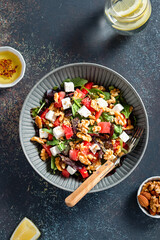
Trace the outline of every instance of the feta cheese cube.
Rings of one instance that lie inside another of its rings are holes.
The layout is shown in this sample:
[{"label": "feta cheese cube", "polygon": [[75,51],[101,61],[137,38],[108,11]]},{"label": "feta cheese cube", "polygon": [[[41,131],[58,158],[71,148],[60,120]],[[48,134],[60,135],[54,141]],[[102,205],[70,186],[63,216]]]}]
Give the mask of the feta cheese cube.
[{"label": "feta cheese cube", "polygon": [[52,122],[54,122],[56,118],[55,112],[51,110],[50,110],[46,113],[45,117],[46,119]]},{"label": "feta cheese cube", "polygon": [[82,116],[86,118],[90,115],[91,115],[91,112],[84,106],[82,106],[78,111],[78,113]]},{"label": "feta cheese cube", "polygon": [[70,108],[71,106],[71,102],[69,97],[62,99],[62,105],[64,110]]},{"label": "feta cheese cube", "polygon": [[89,147],[92,153],[94,154],[98,151],[96,150],[100,150],[100,149],[99,145],[95,143],[96,144],[94,144],[90,146]]},{"label": "feta cheese cube", "polygon": [[48,133],[44,131],[41,129],[39,129],[39,137],[42,138],[48,138]]},{"label": "feta cheese cube", "polygon": [[53,128],[53,135],[54,135],[56,139],[58,139],[64,136],[64,132],[62,127],[60,126],[56,126],[58,127]]},{"label": "feta cheese cube", "polygon": [[123,142],[127,142],[128,141],[130,137],[129,138],[128,134],[125,134],[127,133],[123,131],[120,135],[119,137],[120,137]]},{"label": "feta cheese cube", "polygon": [[104,108],[108,106],[107,100],[106,102],[103,98],[99,98],[98,97],[97,102],[99,106],[99,107]]},{"label": "feta cheese cube", "polygon": [[114,111],[116,111],[120,112],[125,108],[120,104],[116,104],[113,108]]},{"label": "feta cheese cube", "polygon": [[67,171],[72,175],[78,170],[73,169],[71,166],[67,166]]},{"label": "feta cheese cube", "polygon": [[74,92],[74,86],[73,82],[64,82],[64,86],[65,92]]},{"label": "feta cheese cube", "polygon": [[60,153],[60,151],[57,146],[53,146],[55,147],[50,148],[50,150],[53,156],[55,156]]}]

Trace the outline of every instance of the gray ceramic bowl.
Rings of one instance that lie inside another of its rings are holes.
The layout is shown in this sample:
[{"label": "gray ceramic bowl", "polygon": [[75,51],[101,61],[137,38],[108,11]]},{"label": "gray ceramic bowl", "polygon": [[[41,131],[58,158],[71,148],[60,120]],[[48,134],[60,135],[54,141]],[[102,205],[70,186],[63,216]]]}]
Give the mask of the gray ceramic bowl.
[{"label": "gray ceramic bowl", "polygon": [[39,102],[42,98],[46,90],[55,86],[60,85],[62,81],[69,77],[70,78],[80,77],[93,81],[97,84],[107,87],[110,85],[114,85],[121,90],[123,95],[126,99],[128,103],[134,107],[134,113],[137,119],[137,124],[145,129],[143,136],[135,150],[130,154],[129,154],[121,167],[117,169],[114,174],[105,178],[94,187],[90,192],[96,192],[104,190],[112,187],[119,183],[123,180],[128,177],[137,166],[141,160],[145,152],[148,140],[149,130],[148,119],[146,111],[143,103],[139,95],[127,80],[123,77],[114,71],[104,66],[99,65],[91,63],[76,63],[60,67],[52,71],[41,79],[32,89],[28,95],[25,101],[21,112],[19,128],[20,135],[20,139],[23,150],[29,162],[36,172],[47,181],[55,186],[68,191],[73,191],[80,185],[79,181],[73,178],[66,179],[57,174],[58,175],[54,175],[50,173],[50,162],[43,162],[40,158],[37,150],[34,144],[30,142],[30,138],[35,135],[35,132],[30,114],[30,109],[39,105]]}]

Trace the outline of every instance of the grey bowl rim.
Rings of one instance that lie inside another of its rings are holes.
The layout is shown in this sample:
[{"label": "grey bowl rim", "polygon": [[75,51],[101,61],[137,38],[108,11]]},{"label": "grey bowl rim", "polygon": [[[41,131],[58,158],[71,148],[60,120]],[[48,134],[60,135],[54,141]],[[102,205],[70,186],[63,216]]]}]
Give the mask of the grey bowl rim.
[{"label": "grey bowl rim", "polygon": [[79,62],[81,63],[72,63],[61,66],[57,68],[56,68],[45,75],[33,86],[27,95],[27,97],[26,97],[21,110],[19,121],[19,132],[20,142],[24,153],[28,161],[34,170],[45,180],[54,186],[55,186],[61,189],[70,192],[71,192],[75,191],[65,187],[64,187],[52,182],[41,174],[32,163],[29,158],[25,149],[23,142],[21,128],[23,113],[25,106],[28,100],[30,95],[39,84],[46,78],[50,75],[56,72],[68,67],[81,66],[85,66],[98,67],[100,68],[111,72],[117,76],[128,85],[130,86],[132,90],[135,94],[141,103],[143,108],[146,120],[146,136],[144,148],[139,159],[130,172],[129,172],[117,182],[112,184],[109,186],[104,187],[100,189],[94,190],[93,189],[88,193],[91,193],[100,192],[108,189],[113,187],[117,185],[128,177],[135,169],[138,165],[142,159],[146,150],[148,142],[149,136],[149,124],[147,112],[145,108],[144,104],[141,98],[137,92],[131,84],[121,75],[114,70],[100,64],[84,62]]}]

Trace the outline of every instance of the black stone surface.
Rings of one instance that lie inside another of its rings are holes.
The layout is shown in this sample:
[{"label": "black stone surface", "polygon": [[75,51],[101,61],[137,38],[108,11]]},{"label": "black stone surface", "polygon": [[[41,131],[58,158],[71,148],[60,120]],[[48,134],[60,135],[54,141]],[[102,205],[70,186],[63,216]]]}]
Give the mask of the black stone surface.
[{"label": "black stone surface", "polygon": [[[0,0],[0,46],[9,45],[19,50],[25,58],[27,66],[25,76],[21,82],[13,88],[0,90],[0,240],[8,239],[19,222],[25,216],[31,219],[41,231],[42,235],[40,239],[47,240],[100,240],[105,239],[124,240],[128,239],[135,240],[143,240],[160,239],[160,221],[146,216],[139,209],[136,200],[136,192],[142,181],[151,176],[160,174],[159,160],[160,152],[159,136],[160,132],[159,122],[160,110],[159,104],[160,100],[159,64],[160,52],[159,12],[160,8],[159,0],[152,1],[152,16],[146,28],[138,34],[131,37],[119,36],[107,26],[103,17],[104,0],[66,0],[22,0]],[[124,181],[115,187],[99,193],[89,194],[76,206],[71,209],[65,206],[64,200],[68,193],[49,184],[45,181],[31,168],[24,155],[20,146],[18,129],[20,113],[24,99],[37,81],[47,73],[53,69],[68,63],[81,62],[93,62],[105,65],[115,70],[124,76],[135,88],[142,98],[148,112],[150,127],[150,136],[147,150],[141,162],[134,172]]]}]

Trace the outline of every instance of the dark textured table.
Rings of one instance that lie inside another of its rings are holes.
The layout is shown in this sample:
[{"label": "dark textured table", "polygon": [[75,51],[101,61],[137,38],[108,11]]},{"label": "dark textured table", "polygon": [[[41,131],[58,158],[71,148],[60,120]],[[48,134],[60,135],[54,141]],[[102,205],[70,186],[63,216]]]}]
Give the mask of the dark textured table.
[{"label": "dark textured table", "polygon": [[[159,120],[160,112],[159,103],[160,99],[159,92],[160,85],[159,78],[160,39],[159,26],[160,20],[159,16],[160,8],[159,0],[152,1],[153,12],[150,21],[146,28],[137,35],[131,37],[119,36],[107,26],[103,17],[104,0],[66,0],[22,0],[0,0],[0,46],[9,45],[19,50],[25,58],[27,66],[25,76],[21,82],[13,88],[0,90],[0,239],[5,240],[9,238],[14,229],[23,217],[28,217],[37,225],[42,234],[40,239],[49,240],[74,240],[79,239],[96,240],[109,239],[120,240],[124,239],[143,240],[160,239],[160,224],[159,220],[152,219],[144,215],[138,207],[136,200],[136,191],[141,182],[152,175],[160,175],[159,158],[160,152],[159,137],[160,133]],[[24,99],[37,81],[47,73],[57,67],[69,63],[86,61],[102,64],[115,70],[124,76],[135,88],[142,98],[148,113],[150,125],[150,136],[147,150],[141,162],[134,172],[125,180],[111,189],[99,193],[89,194],[75,207],[71,209],[65,206],[64,200],[68,193],[49,184],[40,177],[32,168],[24,156],[20,145],[18,129],[20,113]]]}]

